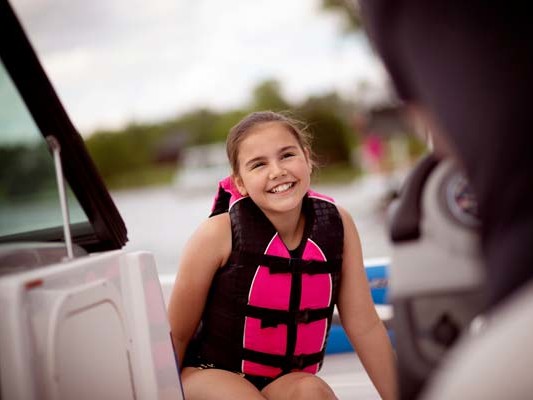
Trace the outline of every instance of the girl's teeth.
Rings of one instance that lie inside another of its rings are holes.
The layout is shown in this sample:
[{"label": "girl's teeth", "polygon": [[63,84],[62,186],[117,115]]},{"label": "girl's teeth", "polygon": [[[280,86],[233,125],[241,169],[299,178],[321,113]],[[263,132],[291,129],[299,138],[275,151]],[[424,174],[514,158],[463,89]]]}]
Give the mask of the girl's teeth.
[{"label": "girl's teeth", "polygon": [[292,185],[291,183],[287,183],[287,184],[280,185],[272,189],[272,192],[277,193],[285,191],[289,189]]}]

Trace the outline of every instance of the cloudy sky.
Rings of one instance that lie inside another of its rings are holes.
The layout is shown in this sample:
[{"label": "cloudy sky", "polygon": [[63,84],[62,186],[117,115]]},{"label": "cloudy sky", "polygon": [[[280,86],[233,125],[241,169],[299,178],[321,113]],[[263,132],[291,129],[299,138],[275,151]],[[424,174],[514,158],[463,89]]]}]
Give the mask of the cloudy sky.
[{"label": "cloudy sky", "polygon": [[321,10],[319,0],[27,0],[11,0],[49,76],[73,121],[83,135],[100,128],[118,128],[131,121],[158,121],[203,106],[224,110],[243,105],[249,97],[252,88],[264,79],[273,78],[281,82],[284,94],[290,101],[299,101],[310,95],[336,90],[345,96],[354,96],[360,81],[378,85],[383,83],[383,69],[372,55],[364,38],[359,34],[343,35],[343,20],[339,15]]}]

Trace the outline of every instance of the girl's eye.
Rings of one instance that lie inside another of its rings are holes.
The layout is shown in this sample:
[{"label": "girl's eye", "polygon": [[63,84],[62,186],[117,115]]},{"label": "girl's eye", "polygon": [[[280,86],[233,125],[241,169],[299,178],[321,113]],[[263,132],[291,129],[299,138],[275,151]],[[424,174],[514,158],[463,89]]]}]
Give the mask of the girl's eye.
[{"label": "girl's eye", "polygon": [[282,158],[286,158],[293,157],[295,154],[291,152],[287,152],[289,153],[284,153],[282,156]]},{"label": "girl's eye", "polygon": [[264,165],[264,162],[258,162],[253,164],[252,164],[251,168],[252,170],[260,167]]}]

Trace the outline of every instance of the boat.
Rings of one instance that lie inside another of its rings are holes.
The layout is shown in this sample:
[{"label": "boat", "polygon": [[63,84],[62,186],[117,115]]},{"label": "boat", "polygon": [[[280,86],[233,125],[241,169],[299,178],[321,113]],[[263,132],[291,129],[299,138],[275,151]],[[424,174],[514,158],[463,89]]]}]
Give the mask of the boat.
[{"label": "boat", "polygon": [[204,192],[211,191],[213,187],[218,187],[218,183],[227,176],[229,175],[229,165],[226,154],[225,143],[212,143],[208,144],[194,146],[184,149],[180,166],[174,175],[172,185],[176,190],[177,193],[189,196]]}]

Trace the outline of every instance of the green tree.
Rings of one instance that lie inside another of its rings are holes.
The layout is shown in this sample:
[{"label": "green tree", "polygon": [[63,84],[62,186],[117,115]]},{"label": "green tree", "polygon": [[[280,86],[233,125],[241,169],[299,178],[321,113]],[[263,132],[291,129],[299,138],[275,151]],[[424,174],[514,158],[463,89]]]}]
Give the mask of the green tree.
[{"label": "green tree", "polygon": [[259,110],[284,111],[290,109],[290,104],[286,101],[281,93],[281,87],[278,81],[274,80],[267,80],[254,87],[251,106],[255,110]]},{"label": "green tree", "polygon": [[214,126],[212,128],[212,135],[211,139],[215,142],[225,142],[228,134],[231,128],[241,120],[248,112],[244,110],[233,110],[228,112],[221,114],[218,119],[214,122]]},{"label": "green tree", "polygon": [[359,10],[358,4],[356,0],[322,0],[322,8],[325,10],[329,10],[340,13],[346,17],[346,27],[347,31],[357,31],[361,30],[362,26]]},{"label": "green tree", "polygon": [[176,129],[186,132],[188,136],[188,145],[197,145],[211,143],[217,135],[214,131],[214,127],[219,118],[219,114],[211,110],[204,108],[192,111],[178,118],[173,124]]},{"label": "green tree", "polygon": [[4,198],[9,199],[19,199],[25,196],[35,196],[37,193],[55,188],[55,171],[52,158],[44,142],[33,145],[20,145],[4,147],[0,146],[0,199]]},{"label": "green tree", "polygon": [[321,97],[314,97],[310,98],[296,110],[297,115],[309,124],[309,129],[313,135],[313,148],[318,157],[320,164],[324,165],[341,164],[347,166],[351,166],[352,161],[351,156],[352,150],[356,143],[356,136],[349,124],[349,114],[345,113],[345,106],[340,98],[335,93]]}]

